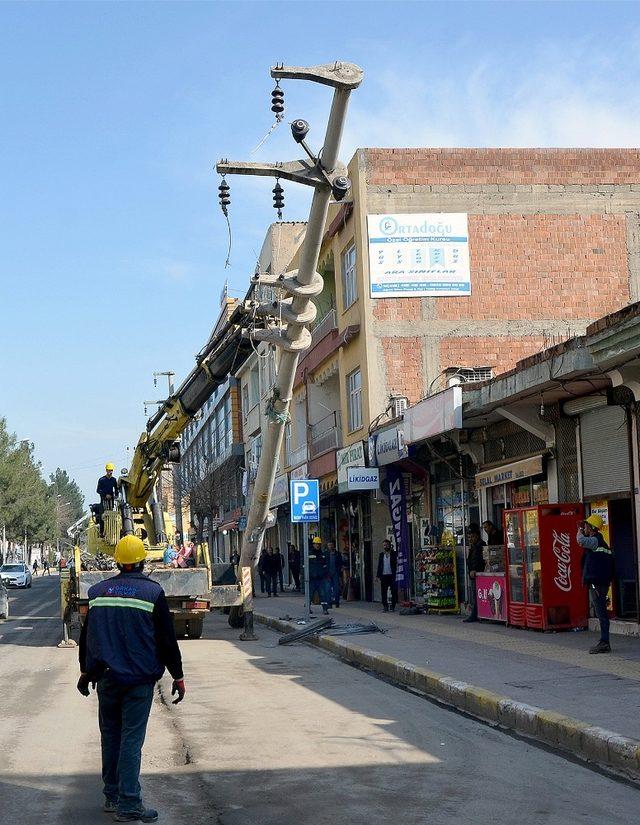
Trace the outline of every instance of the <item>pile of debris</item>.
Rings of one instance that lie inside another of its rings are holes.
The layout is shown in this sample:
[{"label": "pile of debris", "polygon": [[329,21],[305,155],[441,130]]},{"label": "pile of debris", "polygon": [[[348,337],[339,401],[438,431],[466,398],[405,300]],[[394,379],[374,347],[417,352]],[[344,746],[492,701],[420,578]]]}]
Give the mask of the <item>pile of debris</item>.
[{"label": "pile of debris", "polygon": [[359,623],[355,622],[346,624],[335,624],[334,620],[330,617],[324,617],[308,622],[305,620],[296,620],[289,616],[284,616],[282,620],[289,621],[295,621],[302,626],[297,630],[291,632],[280,637],[278,641],[279,646],[302,640],[311,636],[321,633],[334,636],[376,632],[384,632],[379,626],[374,623]]}]

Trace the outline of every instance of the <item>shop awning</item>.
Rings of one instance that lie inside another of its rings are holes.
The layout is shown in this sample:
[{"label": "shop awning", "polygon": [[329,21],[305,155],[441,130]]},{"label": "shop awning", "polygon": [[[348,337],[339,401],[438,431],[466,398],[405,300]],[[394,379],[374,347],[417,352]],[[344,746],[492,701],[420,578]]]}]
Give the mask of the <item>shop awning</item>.
[{"label": "shop awning", "polygon": [[541,474],[543,471],[543,456],[541,454],[523,459],[486,470],[476,474],[475,478],[476,488],[483,488],[512,482],[521,479]]}]

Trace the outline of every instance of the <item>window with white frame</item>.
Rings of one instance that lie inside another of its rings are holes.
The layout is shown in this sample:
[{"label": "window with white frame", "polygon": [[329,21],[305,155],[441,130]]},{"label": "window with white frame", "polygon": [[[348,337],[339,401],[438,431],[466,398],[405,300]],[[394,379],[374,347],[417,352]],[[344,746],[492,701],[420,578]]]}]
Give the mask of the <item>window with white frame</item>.
[{"label": "window with white frame", "polygon": [[349,432],[359,429],[362,425],[362,394],[361,373],[359,368],[348,374],[346,379],[347,385],[348,423]]},{"label": "window with white frame", "polygon": [[342,255],[342,276],[343,298],[343,308],[345,309],[352,305],[357,299],[356,260],[356,249],[355,245],[351,245]]},{"label": "window with white frame", "polygon": [[243,415],[245,419],[246,419],[250,410],[249,393],[249,385],[245,383],[242,387],[242,403]]}]

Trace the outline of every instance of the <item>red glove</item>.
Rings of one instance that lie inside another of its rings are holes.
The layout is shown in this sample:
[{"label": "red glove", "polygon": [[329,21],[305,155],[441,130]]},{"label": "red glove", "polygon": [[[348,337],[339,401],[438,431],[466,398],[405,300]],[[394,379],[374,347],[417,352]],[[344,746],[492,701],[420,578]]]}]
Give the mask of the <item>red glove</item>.
[{"label": "red glove", "polygon": [[177,692],[177,698],[173,702],[174,705],[180,703],[184,698],[186,690],[185,686],[184,679],[177,680],[173,680],[172,690],[171,694],[173,697]]}]

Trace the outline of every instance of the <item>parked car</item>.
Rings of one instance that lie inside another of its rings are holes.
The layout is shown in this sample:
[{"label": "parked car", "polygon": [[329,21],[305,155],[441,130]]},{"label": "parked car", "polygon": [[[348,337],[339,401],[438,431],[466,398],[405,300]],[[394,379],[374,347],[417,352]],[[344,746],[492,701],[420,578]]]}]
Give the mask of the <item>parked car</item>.
[{"label": "parked car", "polygon": [[12,563],[4,564],[0,569],[0,582],[7,587],[11,586],[15,587],[30,588],[32,585],[32,575],[27,565],[20,563]]}]

